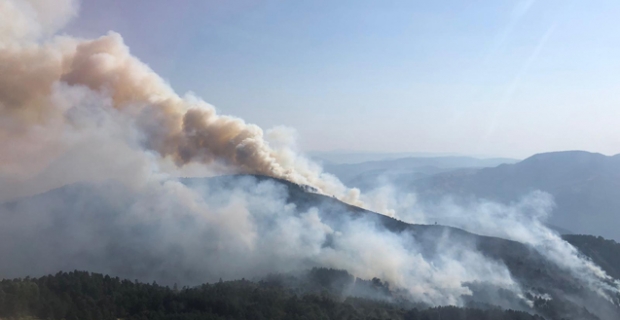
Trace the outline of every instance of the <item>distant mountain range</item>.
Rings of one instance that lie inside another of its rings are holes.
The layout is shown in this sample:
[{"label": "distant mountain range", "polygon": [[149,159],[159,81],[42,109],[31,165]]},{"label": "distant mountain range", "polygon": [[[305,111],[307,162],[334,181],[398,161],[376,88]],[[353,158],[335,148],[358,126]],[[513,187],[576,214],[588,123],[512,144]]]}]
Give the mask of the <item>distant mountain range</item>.
[{"label": "distant mountain range", "polygon": [[493,167],[470,171],[460,171],[446,172],[401,184],[406,189],[415,191],[424,199],[435,199],[446,194],[484,198],[505,203],[510,203],[535,190],[545,191],[553,195],[556,205],[549,223],[577,233],[599,235],[620,241],[620,167],[620,155],[613,156],[577,151],[538,154],[514,164],[505,164]]},{"label": "distant mountain range", "polygon": [[417,152],[409,152],[387,153],[378,152],[348,151],[329,151],[327,152],[310,152],[309,155],[313,159],[325,164],[352,164],[373,161],[380,161],[404,158],[409,157],[416,157],[420,158],[427,157],[439,157],[462,156],[454,153],[439,153]]},{"label": "distant mountain range", "polygon": [[494,158],[482,159],[470,157],[458,156],[449,156],[435,157],[428,156],[424,157],[409,157],[357,163],[324,163],[323,167],[325,171],[335,175],[344,183],[349,186],[361,188],[363,190],[371,189],[382,181],[406,181],[415,180],[433,175],[434,174],[465,168],[473,169],[496,166],[502,164],[519,162],[519,160],[507,158]]}]

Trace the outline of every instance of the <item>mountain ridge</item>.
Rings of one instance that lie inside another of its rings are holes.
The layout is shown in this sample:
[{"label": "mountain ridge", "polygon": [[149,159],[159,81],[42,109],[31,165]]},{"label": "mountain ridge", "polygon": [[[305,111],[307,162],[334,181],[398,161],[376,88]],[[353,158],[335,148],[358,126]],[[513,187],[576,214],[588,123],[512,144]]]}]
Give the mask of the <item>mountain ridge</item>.
[{"label": "mountain ridge", "polygon": [[[588,310],[595,313],[604,312],[620,315],[620,310],[588,289],[571,274],[552,263],[538,251],[517,241],[475,234],[462,229],[438,225],[422,225],[410,224],[361,208],[349,205],[331,197],[311,192],[307,188],[284,180],[261,176],[238,175],[209,178],[180,179],[182,183],[200,191],[200,185],[232,196],[234,189],[262,188],[262,184],[275,184],[286,188],[286,202],[296,206],[298,213],[320,207],[319,213],[322,222],[338,232],[347,232],[346,227],[353,221],[362,220],[393,233],[415,241],[418,254],[431,262],[444,254],[447,247],[467,248],[481,252],[486,258],[503,263],[525,292],[536,292],[549,295],[553,302],[534,306],[531,311],[546,314],[552,312],[563,315],[579,314],[582,307],[589,306]],[[142,240],[135,242],[134,236],[149,242],[158,240],[149,234],[158,230],[158,226],[148,224],[132,226],[127,233],[117,231],[116,219],[123,219],[123,209],[133,205],[130,192],[112,183],[97,186],[89,185],[71,185],[42,194],[24,199],[25,204],[15,202],[1,205],[15,208],[32,203],[48,212],[51,220],[48,228],[25,233],[25,238],[19,249],[21,254],[27,254],[11,260],[11,264],[21,266],[18,272],[25,273],[33,266],[37,266],[38,274],[21,274],[34,276],[57,272],[46,268],[52,268],[88,270],[93,264],[100,269],[93,271],[115,274],[128,278],[149,275],[163,281],[173,282],[175,278],[174,270],[168,270],[170,262],[158,260],[156,256],[140,254]],[[96,229],[88,231],[96,237],[112,237],[111,247],[104,248],[102,257],[92,252],[71,251],[69,256],[61,253],[70,244],[74,233],[66,233],[67,228],[80,226],[81,221],[96,222]],[[485,292],[500,290],[480,283],[464,283],[472,292],[471,303],[485,303]],[[517,297],[509,295],[496,302],[504,308],[517,307],[524,309],[530,308]],[[65,259],[60,265],[47,265],[44,258],[55,256]],[[199,279],[190,275],[196,271],[179,269],[175,272]],[[170,255],[178,256],[179,248],[171,248]],[[7,265],[0,265],[0,276],[3,272]],[[0,244],[0,254],[7,255]],[[331,246],[329,238],[323,246]],[[114,203],[109,203],[107,198],[113,199]],[[35,247],[43,244],[42,250]],[[577,304],[573,301],[584,301]],[[155,272],[145,270],[160,270]],[[604,317],[599,319],[614,319]]]}]

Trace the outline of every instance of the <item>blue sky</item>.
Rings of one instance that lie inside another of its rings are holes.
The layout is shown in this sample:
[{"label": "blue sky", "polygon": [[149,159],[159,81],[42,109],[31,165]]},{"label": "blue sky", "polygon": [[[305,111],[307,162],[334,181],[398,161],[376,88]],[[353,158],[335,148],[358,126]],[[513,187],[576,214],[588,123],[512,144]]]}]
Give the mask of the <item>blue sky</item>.
[{"label": "blue sky", "polygon": [[112,30],[121,33],[134,54],[160,74],[181,94],[190,90],[218,108],[221,113],[234,115],[265,128],[282,125],[298,130],[300,147],[305,150],[346,150],[392,152],[447,152],[517,157],[526,157],[537,152],[578,149],[611,154],[620,152],[620,2],[611,0],[431,1],[326,1],[118,0],[86,0],[81,3],[80,16],[67,27],[66,32],[83,37],[97,36]]}]

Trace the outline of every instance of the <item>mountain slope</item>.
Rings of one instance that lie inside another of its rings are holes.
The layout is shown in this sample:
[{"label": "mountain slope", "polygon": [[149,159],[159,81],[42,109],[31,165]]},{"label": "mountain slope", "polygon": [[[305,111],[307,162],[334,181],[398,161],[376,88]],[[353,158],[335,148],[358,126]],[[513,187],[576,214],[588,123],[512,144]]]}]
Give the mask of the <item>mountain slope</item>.
[{"label": "mountain slope", "polygon": [[620,244],[612,240],[607,240],[601,237],[597,237],[588,235],[564,235],[563,238],[570,243],[604,270],[611,276],[617,279],[620,279]]},{"label": "mountain slope", "polygon": [[[164,240],[167,235],[162,228],[168,221],[154,220],[148,216],[136,223],[136,216],[126,215],[126,211],[137,206],[149,207],[149,203],[135,202],[130,189],[112,183],[101,185],[71,185],[40,195],[1,205],[2,222],[19,232],[8,230],[0,233],[0,277],[34,276],[77,269],[108,273],[131,279],[147,279],[169,284],[182,280],[197,284],[210,275],[202,268],[211,264],[219,264],[217,260],[198,261],[196,256],[207,252],[196,252],[179,245],[170,245]],[[487,258],[506,266],[510,274],[534,305],[529,305],[509,291],[481,282],[463,283],[473,293],[465,299],[473,305],[490,303],[507,308],[517,308],[546,315],[551,318],[584,319],[615,319],[620,313],[617,307],[591,290],[575,275],[559,267],[533,248],[515,241],[473,234],[460,229],[436,225],[414,225],[343,203],[334,198],[310,192],[307,188],[282,180],[258,176],[227,176],[208,179],[183,179],[183,183],[201,191],[203,196],[219,202],[222,196],[233,197],[242,189],[262,189],[271,183],[284,189],[287,203],[296,207],[295,212],[302,213],[317,208],[321,221],[337,232],[345,234],[350,232],[349,227],[360,221],[364,221],[410,242],[411,248],[427,261],[441,264],[447,254],[457,255],[479,252]],[[183,228],[172,236],[184,239],[186,233],[198,238],[179,243],[190,245],[197,242],[206,250],[219,250],[224,243],[216,243],[211,247],[208,234],[187,233],[197,222],[182,216],[174,217]],[[333,245],[328,237],[322,245],[328,248]],[[46,219],[45,223],[35,224],[36,219]],[[18,212],[27,215],[19,217],[14,215]],[[233,219],[229,223],[242,223]]]}]

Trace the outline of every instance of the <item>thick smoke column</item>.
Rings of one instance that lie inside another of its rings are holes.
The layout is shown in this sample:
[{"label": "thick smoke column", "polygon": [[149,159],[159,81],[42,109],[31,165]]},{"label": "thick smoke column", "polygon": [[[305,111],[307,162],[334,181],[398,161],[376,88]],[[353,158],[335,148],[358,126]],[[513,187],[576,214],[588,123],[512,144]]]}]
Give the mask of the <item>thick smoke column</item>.
[{"label": "thick smoke column", "polygon": [[182,165],[195,161],[207,164],[220,160],[224,161],[239,168],[245,172],[261,174],[298,181],[301,177],[296,177],[292,169],[285,169],[276,161],[273,152],[265,142],[262,130],[256,126],[246,124],[240,119],[217,115],[213,108],[200,100],[188,98],[183,99],[176,95],[163,81],[160,77],[131,55],[118,34],[112,33],[95,40],[77,43],[73,54],[65,58],[68,67],[58,80],[75,86],[84,85],[92,90],[109,92],[116,109],[129,109],[136,114],[137,124],[145,135],[145,145],[163,156],[171,157],[177,164]]},{"label": "thick smoke column", "polygon": [[[49,13],[49,1],[12,1],[3,0],[0,5],[3,20],[0,26],[0,70],[0,113],[3,119],[0,129],[0,143],[11,146],[0,159],[4,173],[19,171],[32,172],[54,157],[62,146],[61,137],[57,136],[64,126],[75,126],[65,113],[71,106],[63,105],[54,99],[54,89],[63,84],[72,87],[85,87],[100,94],[108,102],[107,106],[131,116],[135,128],[141,133],[143,146],[182,167],[191,163],[212,164],[216,162],[233,168],[239,172],[266,175],[316,187],[323,192],[336,195],[355,204],[356,191],[347,189],[335,179],[321,173],[318,167],[292,152],[290,146],[276,150],[267,143],[261,128],[234,117],[218,115],[213,107],[193,96],[180,97],[150,68],[131,55],[121,36],[113,32],[94,40],[84,40],[63,36],[50,38],[42,31],[60,27],[75,11],[76,4],[71,1],[64,1],[57,5],[56,13]],[[47,155],[33,164],[24,163],[23,159],[30,157]],[[37,146],[23,146],[38,141],[46,141]]]}]

